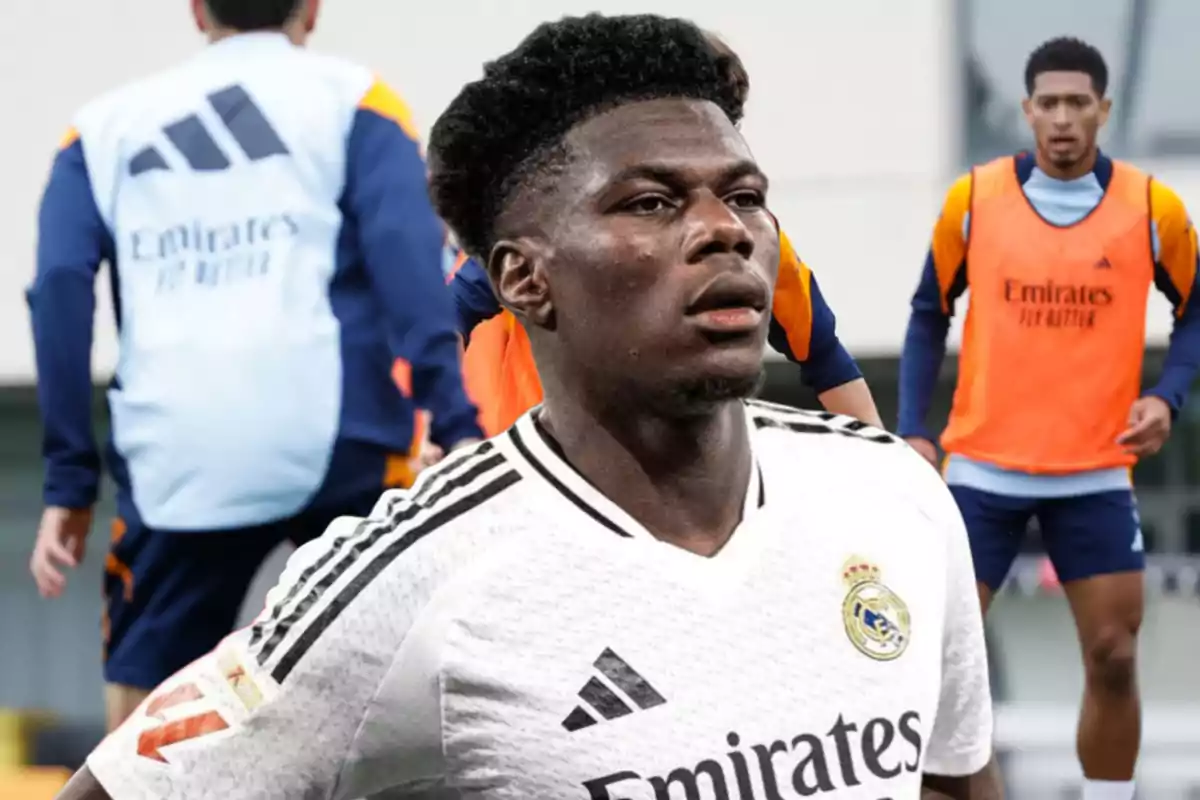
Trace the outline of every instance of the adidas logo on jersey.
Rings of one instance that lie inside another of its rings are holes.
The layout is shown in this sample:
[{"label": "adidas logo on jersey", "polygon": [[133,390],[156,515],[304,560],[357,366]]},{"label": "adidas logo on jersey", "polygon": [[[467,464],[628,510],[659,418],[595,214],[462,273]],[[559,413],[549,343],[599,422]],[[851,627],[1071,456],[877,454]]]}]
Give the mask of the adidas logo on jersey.
[{"label": "adidas logo on jersey", "polygon": [[562,721],[562,726],[571,733],[595,725],[598,721],[595,715],[609,721],[634,713],[631,704],[644,711],[663,704],[667,701],[651,684],[613,651],[606,648],[593,664],[599,675],[592,676],[577,694],[583,703],[575,707]]},{"label": "adidas logo on jersey", "polygon": [[[280,155],[289,155],[288,149],[275,129],[244,88],[239,85],[233,85],[207,95],[207,100],[229,136],[242,151],[248,160],[253,162]],[[165,126],[162,133],[191,169],[200,172],[224,171],[232,165],[232,161],[197,114],[190,114]],[[135,153],[129,163],[128,168],[131,178],[153,171],[170,171],[171,167],[163,153],[157,147],[150,145]]]},{"label": "adidas logo on jersey", "polygon": [[[726,742],[731,750],[723,756],[701,758],[695,764],[666,769],[662,775],[644,776],[631,770],[622,770],[582,783],[591,800],[617,800],[634,796],[668,800],[683,797],[689,800],[753,800],[760,797],[775,800],[839,792],[871,782],[871,786],[918,771],[923,744],[919,713],[909,710],[894,720],[879,716],[859,725],[839,716],[829,731],[823,734],[808,732],[768,743],[743,745],[737,732],[727,733]],[[755,794],[755,784],[763,786],[763,795]]]}]

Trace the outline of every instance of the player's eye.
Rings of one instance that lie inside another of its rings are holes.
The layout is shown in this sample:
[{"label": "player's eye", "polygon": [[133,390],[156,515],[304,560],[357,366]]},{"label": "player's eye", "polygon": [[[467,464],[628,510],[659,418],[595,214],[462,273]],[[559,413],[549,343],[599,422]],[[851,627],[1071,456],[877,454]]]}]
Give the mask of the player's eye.
[{"label": "player's eye", "polygon": [[660,194],[647,194],[635,198],[623,205],[623,210],[636,214],[648,215],[662,212],[672,207],[671,203],[668,198]]},{"label": "player's eye", "polygon": [[742,190],[733,193],[726,197],[726,202],[732,207],[743,210],[757,210],[765,207],[765,197],[762,192],[755,190]]}]

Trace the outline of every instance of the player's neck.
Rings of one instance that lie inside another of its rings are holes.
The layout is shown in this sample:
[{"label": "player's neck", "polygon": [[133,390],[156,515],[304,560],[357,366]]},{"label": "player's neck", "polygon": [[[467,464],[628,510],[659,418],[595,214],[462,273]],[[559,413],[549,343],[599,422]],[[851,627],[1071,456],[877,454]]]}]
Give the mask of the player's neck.
[{"label": "player's neck", "polygon": [[[285,29],[262,31],[255,31],[254,34],[274,34],[286,37],[293,45],[303,46],[306,40],[306,36],[302,28],[295,26],[290,26]],[[238,36],[252,35],[252,33],[231,28],[219,27],[211,30],[206,34],[210,45]]]},{"label": "player's neck", "polygon": [[719,551],[740,522],[753,463],[743,406],[737,401],[724,404],[710,415],[684,421],[664,419],[650,414],[597,414],[574,404],[554,404],[548,397],[539,421],[560,446],[566,460],[595,487],[658,538],[705,556]]},{"label": "player's neck", "polygon": [[1035,162],[1038,168],[1049,177],[1056,180],[1065,181],[1075,180],[1086,175],[1095,168],[1099,151],[1094,146],[1090,153],[1079,161],[1068,167],[1059,167],[1055,165],[1039,151],[1035,155]]}]

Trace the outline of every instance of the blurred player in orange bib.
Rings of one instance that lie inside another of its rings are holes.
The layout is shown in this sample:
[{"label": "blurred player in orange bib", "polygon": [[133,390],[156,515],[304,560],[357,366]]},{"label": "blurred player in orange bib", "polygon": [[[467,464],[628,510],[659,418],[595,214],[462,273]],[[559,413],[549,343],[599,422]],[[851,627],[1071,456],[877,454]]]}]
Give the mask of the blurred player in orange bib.
[{"label": "blurred player in orange bib", "polygon": [[[462,334],[468,345],[463,359],[468,392],[480,411],[481,424],[489,436],[506,430],[524,413],[542,401],[542,389],[526,333],[514,316],[500,306],[490,285],[484,266],[460,253],[456,259],[452,281]],[[837,338],[835,317],[808,266],[799,258],[787,236],[781,233],[780,263],[772,310],[769,343],[778,352],[801,367],[802,381],[815,392],[826,409],[882,428],[882,422],[868,387],[856,363]],[[733,79],[743,100],[749,92],[749,79],[738,56],[714,34],[707,35],[716,52],[731,60]]]},{"label": "blurred player in orange bib", "polygon": [[[1106,64],[1097,49],[1073,38],[1048,41],[1032,53],[1026,66],[1024,111],[1037,140],[1036,152],[993,160],[957,180],[948,193],[916,294],[902,358],[899,432],[932,462],[938,456],[924,423],[945,351],[945,339],[957,297],[970,288],[953,410],[940,442],[948,455],[944,474],[967,522],[983,609],[1006,578],[1030,519],[1036,517],[1053,568],[1073,611],[1082,645],[1086,686],[1078,732],[1078,752],[1085,777],[1084,800],[1131,800],[1140,735],[1140,711],[1135,675],[1136,640],[1143,613],[1143,542],[1129,470],[1138,458],[1159,451],[1200,367],[1200,319],[1191,300],[1197,273],[1196,235],[1181,200],[1172,190],[1130,165],[1099,153],[1095,138],[1109,115]],[[1150,391],[1140,393],[1148,295],[1152,283],[1172,301],[1176,319],[1161,379]]]},{"label": "blurred player in orange bib", "polygon": [[[468,342],[464,357],[466,388],[480,410],[480,423],[489,436],[506,430],[515,420],[542,400],[542,389],[526,334],[515,316],[501,308],[487,282],[487,274],[477,261],[461,256],[452,281],[463,335]],[[815,390],[825,409],[877,426],[882,424],[871,393],[857,365],[836,336],[834,315],[822,297],[811,271],[796,255],[785,234],[781,234],[781,254],[769,343],[787,358],[801,366],[804,383]]]}]

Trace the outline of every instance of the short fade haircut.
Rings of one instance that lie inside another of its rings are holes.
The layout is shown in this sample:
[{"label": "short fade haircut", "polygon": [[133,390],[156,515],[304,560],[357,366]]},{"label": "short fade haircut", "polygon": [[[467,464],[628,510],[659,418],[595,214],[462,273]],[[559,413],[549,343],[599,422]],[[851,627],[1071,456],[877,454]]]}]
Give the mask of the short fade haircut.
[{"label": "short fade haircut", "polygon": [[1077,38],[1071,37],[1058,37],[1044,42],[1030,54],[1026,64],[1024,77],[1027,94],[1032,96],[1036,79],[1041,74],[1048,72],[1082,72],[1089,76],[1096,94],[1102,98],[1106,93],[1108,81],[1108,68],[1102,55],[1097,48]]},{"label": "short fade haircut", "polygon": [[218,25],[240,31],[276,30],[283,28],[300,9],[303,0],[205,0],[205,4]]},{"label": "short fade haircut", "polygon": [[719,58],[729,58],[728,77],[732,84],[740,103],[745,104],[748,99],[750,88],[750,80],[749,75],[739,55],[728,44],[724,39],[714,32],[706,30],[705,37]]},{"label": "short fade haircut", "polygon": [[686,20],[649,14],[620,16],[588,15],[541,24],[509,54],[485,65],[483,78],[466,85],[434,124],[429,141],[431,193],[435,207],[469,255],[486,258],[494,242],[497,218],[518,187],[562,164],[564,137],[578,123],[626,103],[668,98],[682,98],[713,102],[736,124],[741,120],[747,84],[741,64],[730,51],[720,52],[697,26]]}]

